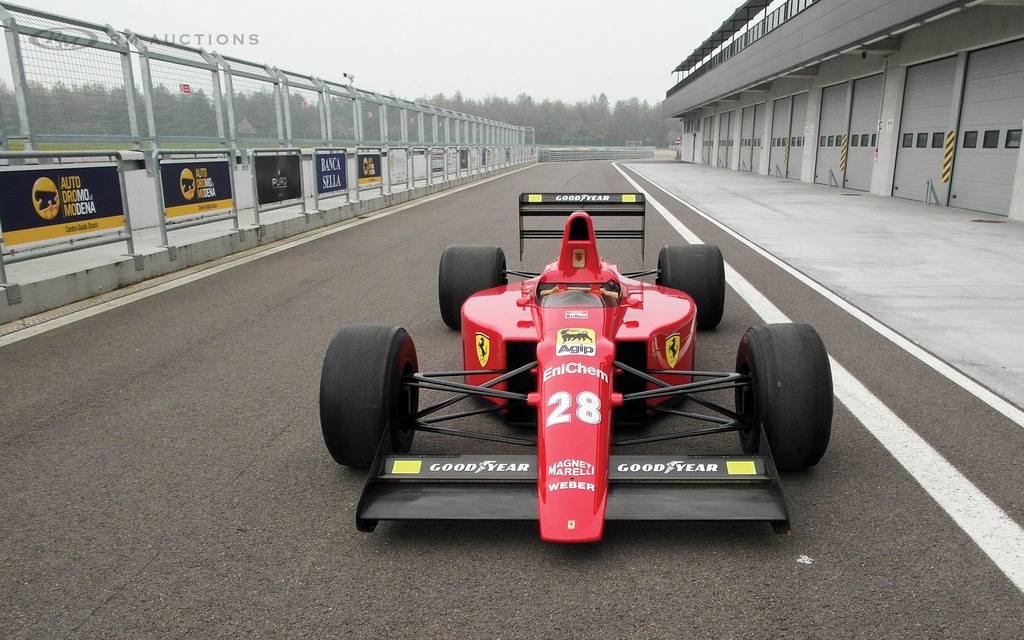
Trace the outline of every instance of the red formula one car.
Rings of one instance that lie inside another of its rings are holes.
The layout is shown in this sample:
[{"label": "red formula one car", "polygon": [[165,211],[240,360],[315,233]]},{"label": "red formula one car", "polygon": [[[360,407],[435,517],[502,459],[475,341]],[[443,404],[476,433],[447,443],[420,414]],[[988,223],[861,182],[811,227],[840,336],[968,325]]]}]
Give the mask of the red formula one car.
[{"label": "red formula one car", "polygon": [[[562,238],[558,257],[537,274],[508,270],[502,249],[489,246],[452,246],[445,250],[440,261],[439,302],[443,322],[462,333],[464,371],[419,373],[414,343],[403,328],[365,325],[342,328],[332,340],[323,363],[320,392],[321,425],[327,448],[338,463],[370,471],[356,512],[358,529],[371,532],[379,520],[434,519],[523,519],[539,521],[540,536],[547,541],[582,542],[600,540],[606,520],[766,520],[779,531],[788,531],[789,517],[777,471],[805,469],[819,462],[829,442],[833,403],[832,383],[827,353],[817,333],[808,325],[786,324],[751,326],[740,341],[734,373],[694,371],[696,331],[715,328],[722,318],[725,289],[724,264],[719,249],[708,245],[667,246],[661,250],[656,271],[624,273],[598,255],[597,238],[644,238],[643,194],[523,194],[520,199],[520,245],[530,238]],[[531,447],[528,455],[418,455],[409,453],[416,431],[471,437]],[[630,455],[620,452],[628,446],[731,431],[739,434],[742,455]],[[493,412],[531,437],[444,428],[438,424]],[[652,420],[660,415],[698,426],[650,434]],[[639,222],[639,228],[594,228],[611,215]],[[533,227],[552,214],[566,220],[562,230]],[[447,394],[429,407],[420,407],[421,390]],[[460,411],[454,405],[473,396],[484,401]],[[723,393],[736,404],[723,407]],[[655,275],[655,285],[638,280]],[[508,284],[510,274],[524,279]]]}]

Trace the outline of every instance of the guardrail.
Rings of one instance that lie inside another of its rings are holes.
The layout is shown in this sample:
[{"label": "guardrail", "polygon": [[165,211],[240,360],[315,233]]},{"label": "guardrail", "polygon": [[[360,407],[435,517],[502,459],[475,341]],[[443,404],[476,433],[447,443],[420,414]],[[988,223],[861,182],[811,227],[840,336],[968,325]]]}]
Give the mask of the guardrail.
[{"label": "guardrail", "polygon": [[0,147],[21,150],[94,147],[145,150],[168,147],[215,148],[432,145],[531,146],[535,142],[533,129],[409,101],[353,86],[350,74],[340,83],[122,30],[0,2],[0,17],[8,46],[0,48],[0,62],[7,56],[11,72],[9,88],[0,70]]},{"label": "guardrail", "polygon": [[745,29],[732,37],[727,44],[723,44],[717,53],[696,62],[692,68],[685,70],[685,77],[681,78],[677,84],[667,91],[666,97],[670,97],[689,84],[770,33],[789,20],[815,3],[818,0],[789,0],[784,4],[778,7],[758,21],[748,24]]},{"label": "guardrail", "polygon": [[655,147],[542,147],[537,150],[539,162],[550,162],[600,160],[643,159],[655,157]]},{"label": "guardrail", "polygon": [[[142,152],[117,150],[36,152],[0,152],[0,290],[6,297],[6,308],[0,298],[0,323],[37,312],[278,239],[341,221],[535,162],[536,148],[521,146],[405,146],[374,147],[272,148],[248,150],[190,149],[155,149],[149,163]],[[112,269],[87,269],[81,283],[59,296],[38,297],[36,284],[49,278],[39,273],[62,273],[62,262],[74,272],[75,259],[61,255],[95,247],[85,264],[103,255]],[[5,265],[54,256],[40,272],[31,266],[6,270]],[[214,228],[198,233],[175,233],[201,224]],[[124,242],[125,250],[106,250],[101,246]]]},{"label": "guardrail", "polygon": [[0,152],[0,201],[4,202],[0,214],[0,285],[7,283],[4,265],[124,241],[129,254],[134,253],[132,231],[121,151],[87,152]]}]

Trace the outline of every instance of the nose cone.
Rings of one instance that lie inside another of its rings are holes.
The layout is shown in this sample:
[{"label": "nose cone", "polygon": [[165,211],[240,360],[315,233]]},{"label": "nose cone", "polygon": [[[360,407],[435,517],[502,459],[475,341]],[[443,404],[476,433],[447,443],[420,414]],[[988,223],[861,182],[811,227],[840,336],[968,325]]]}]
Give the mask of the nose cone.
[{"label": "nose cone", "polygon": [[611,379],[614,357],[614,344],[602,334],[604,309],[591,309],[585,314],[567,321],[565,308],[544,309],[543,338],[537,347],[538,365],[538,511],[541,538],[547,541],[564,542],[586,542],[600,539],[603,532],[607,488],[611,411]]}]

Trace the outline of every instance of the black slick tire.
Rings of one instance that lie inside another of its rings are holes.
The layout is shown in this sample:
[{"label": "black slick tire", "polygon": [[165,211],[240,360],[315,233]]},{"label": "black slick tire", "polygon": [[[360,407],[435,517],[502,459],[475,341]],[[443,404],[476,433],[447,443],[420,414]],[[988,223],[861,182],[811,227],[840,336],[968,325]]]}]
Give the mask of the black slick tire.
[{"label": "black slick tire", "polygon": [[781,472],[806,469],[818,463],[826,451],[830,437],[833,408],[833,387],[828,355],[818,334],[811,326],[803,324],[772,324],[749,327],[737,350],[736,372],[751,376],[751,385],[736,390],[736,411],[749,427],[740,433],[741,444],[745,453],[757,453],[762,425],[776,465]]},{"label": "black slick tire", "polygon": [[455,245],[447,247],[443,253],[440,261],[438,281],[438,297],[441,316],[446,325],[453,329],[461,329],[461,308],[466,299],[479,291],[507,284],[506,261],[503,250],[498,246],[475,245]]},{"label": "black slick tire", "polygon": [[403,328],[377,325],[356,325],[342,328],[333,338],[325,356],[321,375],[319,405],[322,433],[328,450],[337,463],[359,469],[367,469],[371,465],[385,431],[390,431],[390,451],[404,453],[410,449],[414,435],[410,418],[416,413],[418,405],[418,390],[401,384],[401,377],[419,371],[413,340]]},{"label": "black slick tire", "polygon": [[708,330],[717,327],[723,317],[725,293],[725,281],[724,262],[720,249],[714,245],[671,245],[661,248],[658,259],[658,273],[656,284],[681,291],[689,295],[695,302],[697,309],[697,330]]}]

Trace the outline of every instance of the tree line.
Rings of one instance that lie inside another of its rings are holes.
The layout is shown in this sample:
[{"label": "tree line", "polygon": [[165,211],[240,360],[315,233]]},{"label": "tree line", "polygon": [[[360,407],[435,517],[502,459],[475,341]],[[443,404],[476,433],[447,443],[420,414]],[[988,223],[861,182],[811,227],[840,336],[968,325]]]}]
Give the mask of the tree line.
[{"label": "tree line", "polygon": [[513,100],[503,97],[491,96],[478,100],[466,98],[458,91],[450,97],[442,93],[418,98],[417,102],[515,125],[534,128],[537,144],[623,145],[629,143],[641,143],[647,146],[666,146],[674,141],[678,127],[673,121],[661,119],[659,103],[653,105],[636,97],[616,101],[613,107],[604,93],[570,104],[563,101],[545,99],[539,102],[523,92]]}]

